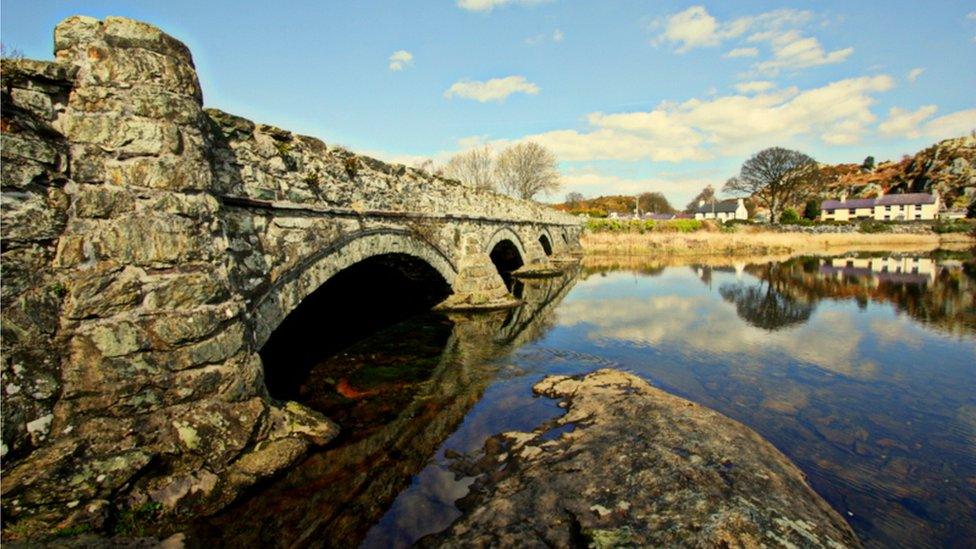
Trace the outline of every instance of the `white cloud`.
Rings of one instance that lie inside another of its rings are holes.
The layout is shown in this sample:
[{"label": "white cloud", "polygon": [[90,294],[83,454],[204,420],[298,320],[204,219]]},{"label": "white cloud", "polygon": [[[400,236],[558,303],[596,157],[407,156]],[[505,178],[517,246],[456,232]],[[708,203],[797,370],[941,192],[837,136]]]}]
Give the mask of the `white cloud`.
[{"label": "white cloud", "polygon": [[749,42],[768,42],[771,46],[773,53],[773,59],[757,63],[753,68],[760,73],[774,75],[783,69],[797,69],[837,63],[844,61],[853,53],[853,48],[850,47],[827,52],[816,38],[806,37],[796,30],[786,31],[768,31],[757,33],[749,37]]},{"label": "white cloud", "polygon": [[683,53],[698,47],[716,46],[724,39],[741,34],[745,31],[745,27],[735,21],[723,26],[702,6],[693,6],[667,18],[664,32],[658,39],[677,44],[677,53]]},{"label": "white cloud", "polygon": [[[663,294],[642,298],[639,307],[633,307],[633,300],[619,298],[581,299],[561,304],[557,322],[560,326],[579,326],[585,330],[585,337],[593,340],[611,338],[656,347],[671,346],[684,349],[690,353],[710,353],[721,352],[735,359],[737,364],[751,357],[754,362],[767,363],[775,357],[788,356],[801,363],[805,362],[845,376],[867,379],[876,376],[877,368],[867,367],[859,360],[857,351],[862,338],[850,319],[835,311],[816,312],[808,322],[790,328],[771,332],[745,323],[737,315],[733,306],[707,297]],[[809,345],[811,334],[829,333],[836,344],[829,347]],[[756,283],[750,275],[746,283]]]},{"label": "white cloud", "polygon": [[788,9],[775,10],[754,16],[741,17],[727,22],[720,22],[715,18],[702,6],[693,6],[683,11],[672,15],[663,20],[657,20],[653,26],[664,27],[664,31],[656,38],[655,42],[667,42],[677,45],[677,53],[683,53],[695,48],[715,46],[726,40],[738,37],[751,29],[776,29],[786,26],[794,26],[808,22],[812,15],[810,12]]},{"label": "white cloud", "polygon": [[925,125],[924,130],[924,134],[929,137],[936,140],[962,136],[976,130],[976,109],[969,109],[955,112],[932,120]]},{"label": "white cloud", "polygon": [[534,46],[550,39],[555,43],[561,42],[564,38],[564,33],[559,29],[555,29],[551,35],[540,33],[525,39],[524,42],[530,46]]},{"label": "white cloud", "polygon": [[857,142],[876,119],[870,109],[875,100],[874,94],[886,91],[894,85],[890,76],[877,76],[846,79],[804,91],[792,88],[748,95],[731,95],[705,99],[691,99],[679,104],[663,103],[649,111],[607,114],[599,112],[588,114],[586,130],[563,129],[525,136],[523,140],[531,140],[547,146],[563,161],[584,161],[603,160],[680,162],[740,154],[765,146],[788,143],[791,138],[814,135],[827,144],[847,144]]},{"label": "white cloud", "polygon": [[398,50],[391,55],[388,59],[389,63],[388,68],[393,71],[401,71],[407,66],[413,64],[413,55],[409,52],[405,50]]},{"label": "white cloud", "polygon": [[[713,17],[703,6],[694,6],[656,22],[656,26],[665,28],[652,43],[666,42],[675,45],[677,53],[684,53],[696,48],[716,46],[728,40],[742,36],[747,32],[753,33],[746,42],[753,43],[769,43],[773,55],[772,59],[757,63],[753,67],[754,72],[774,75],[781,69],[797,69],[842,62],[853,53],[853,48],[843,48],[828,52],[816,38],[806,36],[797,29],[810,22],[813,16],[810,12],[791,9],[782,9],[722,22]],[[757,57],[761,51],[756,47],[739,46],[724,54],[727,58]]]},{"label": "white cloud", "polygon": [[976,129],[976,109],[962,110],[930,120],[927,120],[938,111],[936,105],[925,105],[914,111],[910,111],[896,107],[890,109],[888,118],[878,126],[879,134],[891,137],[900,137],[912,139],[923,137],[938,140],[953,137],[958,137]]},{"label": "white cloud", "polygon": [[640,178],[634,179],[604,174],[592,170],[572,171],[562,174],[561,181],[565,192],[577,191],[586,196],[595,196],[611,194],[622,194],[633,195],[645,192],[661,192],[670,199],[675,200],[674,206],[682,206],[708,184],[714,183],[714,177],[671,176],[667,177]]},{"label": "white cloud", "polygon": [[461,8],[469,11],[480,12],[489,12],[497,7],[502,7],[510,4],[531,5],[548,2],[553,0],[457,0],[456,5]]},{"label": "white cloud", "polygon": [[447,99],[456,96],[475,100],[479,102],[500,101],[515,93],[523,93],[536,96],[540,90],[538,86],[528,81],[522,76],[509,76],[504,78],[497,78],[486,81],[474,81],[464,80],[456,82],[443,94]]},{"label": "white cloud", "polygon": [[907,73],[906,77],[909,82],[915,82],[917,79],[925,70],[924,68],[914,68]]},{"label": "white cloud", "polygon": [[752,47],[743,47],[737,48],[731,50],[724,55],[728,58],[733,58],[754,57],[758,56],[759,52],[758,48]]},{"label": "white cloud", "polygon": [[735,87],[738,92],[743,93],[753,93],[766,91],[775,87],[775,83],[768,81],[751,81],[736,84]]}]

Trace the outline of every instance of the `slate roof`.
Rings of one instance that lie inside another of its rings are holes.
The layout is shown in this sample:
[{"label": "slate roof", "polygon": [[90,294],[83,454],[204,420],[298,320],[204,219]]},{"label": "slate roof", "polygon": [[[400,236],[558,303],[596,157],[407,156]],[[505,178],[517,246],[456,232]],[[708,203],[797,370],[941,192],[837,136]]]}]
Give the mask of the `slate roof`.
[{"label": "slate roof", "polygon": [[714,209],[712,203],[706,203],[703,205],[696,208],[696,213],[702,213],[702,214],[715,212],[716,213],[734,213],[738,208],[738,204],[737,200],[732,200],[730,201],[723,201],[714,203]]},{"label": "slate roof", "polygon": [[927,193],[907,193],[905,194],[892,194],[883,196],[877,200],[877,205],[897,205],[920,204],[935,204],[935,196]]},{"label": "slate roof", "polygon": [[935,204],[935,196],[927,193],[907,193],[905,194],[897,194],[885,195],[876,199],[855,199],[843,201],[831,200],[826,200],[822,202],[821,209],[826,210],[845,209],[868,208],[873,208],[877,205],[879,206],[894,205],[910,205]]}]

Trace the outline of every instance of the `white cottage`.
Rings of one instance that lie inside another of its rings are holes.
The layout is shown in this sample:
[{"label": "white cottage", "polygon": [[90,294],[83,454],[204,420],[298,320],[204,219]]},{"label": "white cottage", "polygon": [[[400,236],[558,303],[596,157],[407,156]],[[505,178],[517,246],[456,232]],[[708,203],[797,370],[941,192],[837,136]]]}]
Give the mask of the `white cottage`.
[{"label": "white cottage", "polygon": [[743,220],[748,219],[748,213],[742,198],[735,200],[729,200],[718,202],[707,202],[701,200],[694,213],[694,218],[699,220],[706,219],[715,219],[721,221],[726,221],[735,219],[739,219]]},{"label": "white cottage", "polygon": [[869,219],[884,221],[932,220],[936,218],[939,208],[939,199],[937,194],[919,193],[898,194],[886,195],[877,198],[847,200],[843,194],[840,200],[825,200],[821,205],[821,220],[847,221],[861,219]]}]

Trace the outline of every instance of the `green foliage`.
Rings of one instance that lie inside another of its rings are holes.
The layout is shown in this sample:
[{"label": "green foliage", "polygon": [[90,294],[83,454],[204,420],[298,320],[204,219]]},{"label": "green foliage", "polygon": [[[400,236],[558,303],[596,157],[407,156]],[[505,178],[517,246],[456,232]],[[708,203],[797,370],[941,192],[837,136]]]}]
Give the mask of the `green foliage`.
[{"label": "green foliage", "polygon": [[162,504],[157,502],[148,502],[143,504],[121,510],[117,516],[113,530],[115,534],[140,537],[146,535],[148,527],[156,523],[160,517],[162,509]]},{"label": "green foliage", "polygon": [[92,531],[91,525],[86,524],[79,524],[77,525],[60,529],[54,532],[54,537],[59,538],[65,538],[80,535]]},{"label": "green foliage", "polygon": [[291,151],[292,147],[291,143],[275,139],[273,143],[279,155],[283,157],[287,156],[290,151]]},{"label": "green foliage", "polygon": [[724,222],[724,226],[748,225],[754,224],[754,222],[750,220],[746,219],[731,219]]},{"label": "green foliage", "polygon": [[48,291],[52,294],[59,299],[63,298],[66,294],[67,290],[63,283],[57,282],[48,286]]},{"label": "green foliage", "polygon": [[670,233],[691,233],[702,229],[703,225],[700,220],[682,219],[656,222],[652,220],[634,220],[602,219],[588,219],[586,226],[587,229],[593,232],[632,233],[643,234],[647,232]]},{"label": "green foliage", "polygon": [[872,156],[867,156],[862,163],[861,168],[867,170],[873,170],[875,166],[875,158]]},{"label": "green foliage", "polygon": [[794,209],[790,208],[786,208],[783,212],[780,217],[780,223],[785,224],[795,224],[799,222],[800,218],[799,214]]},{"label": "green foliage", "polygon": [[677,219],[664,222],[663,224],[672,230],[662,231],[663,232],[671,232],[690,233],[703,229],[703,224],[701,220],[689,219]]},{"label": "green foliage", "polygon": [[862,233],[877,233],[890,232],[893,226],[889,223],[873,220],[867,220],[860,222],[858,230]]},{"label": "green foliage", "polygon": [[932,231],[938,234],[957,233],[966,233],[976,229],[976,224],[962,219],[955,220],[938,221],[932,225]]},{"label": "green foliage", "polygon": [[803,217],[809,220],[814,220],[820,215],[821,209],[821,204],[819,200],[814,199],[808,200],[805,204]]}]

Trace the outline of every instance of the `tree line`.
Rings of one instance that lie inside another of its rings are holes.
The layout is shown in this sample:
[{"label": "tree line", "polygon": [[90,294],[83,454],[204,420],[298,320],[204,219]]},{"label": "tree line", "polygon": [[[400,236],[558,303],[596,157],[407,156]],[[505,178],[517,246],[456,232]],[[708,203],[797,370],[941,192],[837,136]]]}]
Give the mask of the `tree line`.
[{"label": "tree line", "polygon": [[559,191],[561,184],[556,156],[544,146],[531,142],[526,142],[509,146],[496,154],[490,147],[484,146],[454,155],[443,168],[444,175],[478,188],[502,192],[521,199],[531,199],[540,194],[548,194]]}]

